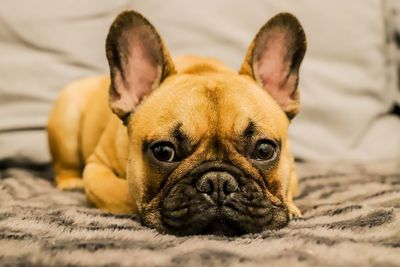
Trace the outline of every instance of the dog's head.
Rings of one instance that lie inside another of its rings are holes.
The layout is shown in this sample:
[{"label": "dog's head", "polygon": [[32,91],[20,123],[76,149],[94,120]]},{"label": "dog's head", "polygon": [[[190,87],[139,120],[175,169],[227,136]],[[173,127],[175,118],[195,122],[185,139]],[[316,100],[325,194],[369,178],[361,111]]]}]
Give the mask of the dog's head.
[{"label": "dog's head", "polygon": [[124,122],[127,127],[130,143],[127,177],[131,194],[140,212],[144,224],[164,232],[179,234],[191,234],[210,233],[239,234],[283,227],[288,223],[288,213],[284,197],[288,179],[290,154],[287,147],[287,130],[290,120],[299,112],[299,94],[297,89],[299,68],[306,49],[305,34],[297,19],[292,15],[285,13],[275,16],[263,26],[251,44],[240,71],[236,73],[225,68],[221,63],[199,58],[187,58],[176,67],[156,30],[146,19],[136,12],[128,11],[119,15],[111,26],[106,46],[112,81],[109,98],[111,108]]}]

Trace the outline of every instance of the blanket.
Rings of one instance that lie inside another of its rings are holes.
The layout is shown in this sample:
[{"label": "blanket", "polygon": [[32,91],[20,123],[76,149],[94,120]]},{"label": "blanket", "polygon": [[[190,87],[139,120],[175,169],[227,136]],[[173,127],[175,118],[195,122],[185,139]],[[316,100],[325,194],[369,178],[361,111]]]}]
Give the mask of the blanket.
[{"label": "blanket", "polygon": [[298,164],[300,178],[300,192],[295,201],[303,212],[303,217],[293,221],[284,229],[234,237],[229,237],[210,235],[179,237],[159,233],[141,225],[136,216],[124,215],[113,215],[88,206],[83,192],[59,192],[42,171],[19,168],[7,168],[0,171],[0,266],[189,266],[371,266],[400,266],[400,162],[385,162],[380,164],[357,165],[338,164],[332,165],[310,164]]}]

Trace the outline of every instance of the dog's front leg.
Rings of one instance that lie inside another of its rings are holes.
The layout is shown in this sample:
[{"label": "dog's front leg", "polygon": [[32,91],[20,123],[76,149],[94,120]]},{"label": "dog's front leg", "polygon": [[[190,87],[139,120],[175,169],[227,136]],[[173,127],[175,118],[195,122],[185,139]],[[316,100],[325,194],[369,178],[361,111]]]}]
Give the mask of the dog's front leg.
[{"label": "dog's front leg", "polygon": [[137,209],[134,204],[128,190],[128,184],[126,180],[117,176],[109,167],[100,162],[92,161],[85,166],[83,176],[85,193],[89,202],[101,209],[116,214],[129,214],[136,213]]},{"label": "dog's front leg", "polygon": [[289,211],[289,215],[291,219],[293,218],[297,218],[302,217],[302,214],[300,210],[295,204],[293,200],[294,195],[297,193],[297,187],[298,179],[297,174],[295,169],[294,168],[291,172],[291,175],[289,183],[289,188],[287,196],[287,204],[286,202]]}]

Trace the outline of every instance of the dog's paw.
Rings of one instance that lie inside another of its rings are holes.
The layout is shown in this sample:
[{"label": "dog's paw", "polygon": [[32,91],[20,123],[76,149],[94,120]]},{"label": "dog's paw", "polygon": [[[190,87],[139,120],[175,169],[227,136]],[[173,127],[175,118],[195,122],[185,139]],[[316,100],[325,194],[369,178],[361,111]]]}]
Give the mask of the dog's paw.
[{"label": "dog's paw", "polygon": [[78,177],[76,178],[71,178],[57,179],[56,187],[60,190],[76,190],[83,189],[84,187],[83,179]]},{"label": "dog's paw", "polygon": [[289,216],[290,220],[298,218],[301,218],[302,217],[302,213],[301,212],[293,202],[289,203],[287,203],[288,210],[289,212]]}]

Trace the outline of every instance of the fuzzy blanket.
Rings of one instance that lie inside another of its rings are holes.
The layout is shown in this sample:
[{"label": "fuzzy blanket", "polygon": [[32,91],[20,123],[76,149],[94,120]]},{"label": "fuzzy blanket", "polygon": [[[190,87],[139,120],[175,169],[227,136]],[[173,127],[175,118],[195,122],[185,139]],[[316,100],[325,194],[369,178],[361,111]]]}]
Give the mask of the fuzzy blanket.
[{"label": "fuzzy blanket", "polygon": [[400,266],[400,166],[398,162],[387,162],[383,164],[351,166],[341,165],[329,166],[302,164],[298,166],[300,177],[300,193],[296,201],[303,212],[304,217],[290,223],[288,227],[277,231],[270,231],[233,238],[217,236],[203,236],[177,237],[169,235],[163,235],[140,225],[136,218],[128,216],[117,216],[89,207],[82,192],[61,192],[55,189],[50,181],[43,178],[44,173],[15,168],[2,169],[0,183],[0,266],[7,266],[157,266],[320,266]]}]

